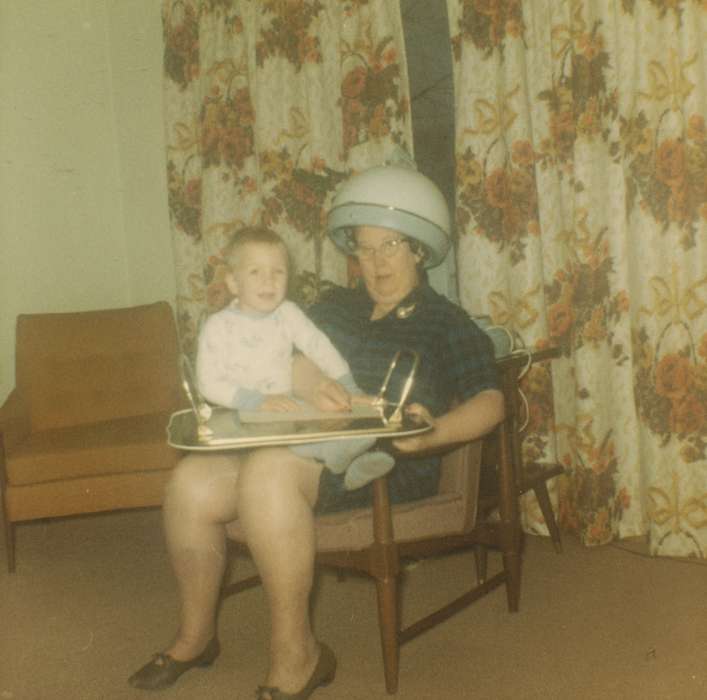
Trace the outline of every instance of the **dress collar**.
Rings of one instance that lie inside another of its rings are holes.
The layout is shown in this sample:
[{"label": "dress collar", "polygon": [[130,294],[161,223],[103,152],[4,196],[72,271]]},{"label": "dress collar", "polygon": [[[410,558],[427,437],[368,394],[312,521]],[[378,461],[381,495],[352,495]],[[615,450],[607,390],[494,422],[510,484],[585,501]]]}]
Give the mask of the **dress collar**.
[{"label": "dress collar", "polygon": [[[372,320],[373,323],[389,320],[403,320],[412,317],[423,303],[428,296],[429,292],[429,285],[425,282],[421,282],[393,308],[387,313],[379,319]],[[370,320],[374,305],[373,301],[366,291],[365,286],[361,285],[359,289],[359,297],[363,312],[367,320]]]}]

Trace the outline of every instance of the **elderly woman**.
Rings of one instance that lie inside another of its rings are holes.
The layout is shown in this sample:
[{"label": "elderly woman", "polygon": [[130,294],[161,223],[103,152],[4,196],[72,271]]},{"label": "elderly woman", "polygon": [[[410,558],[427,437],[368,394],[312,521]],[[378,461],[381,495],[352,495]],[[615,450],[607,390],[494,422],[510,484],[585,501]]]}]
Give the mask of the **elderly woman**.
[{"label": "elderly woman", "polygon": [[[347,360],[358,386],[374,395],[378,391],[395,351],[405,347],[419,352],[420,365],[411,397],[411,410],[433,416],[434,430],[393,441],[397,464],[388,477],[392,502],[403,502],[434,495],[438,486],[440,452],[458,443],[483,436],[503,418],[503,401],[497,383],[491,342],[464,312],[426,285],[424,268],[440,263],[448,249],[449,220],[445,199],[432,182],[412,169],[384,165],[359,174],[343,185],[336,197],[328,221],[329,234],[339,247],[358,259],[363,283],[356,289],[340,289],[311,309],[309,314]],[[268,597],[271,620],[270,666],[266,683],[257,690],[260,700],[304,699],[334,678],[337,663],[332,651],[313,636],[309,615],[315,548],[314,513],[348,509],[371,502],[370,486],[351,492],[344,488],[343,477],[323,469],[321,463],[301,457],[284,448],[262,448],[245,453],[233,452],[188,455],[178,464],[167,490],[163,511],[168,546],[182,600],[180,624],[174,641],[130,678],[131,685],[145,689],[166,688],[192,667],[210,665],[220,653],[216,630],[216,610],[226,562],[225,553],[230,522],[239,521]],[[297,358],[294,372],[295,394],[324,410],[345,409],[350,405],[347,393],[304,358]]]}]

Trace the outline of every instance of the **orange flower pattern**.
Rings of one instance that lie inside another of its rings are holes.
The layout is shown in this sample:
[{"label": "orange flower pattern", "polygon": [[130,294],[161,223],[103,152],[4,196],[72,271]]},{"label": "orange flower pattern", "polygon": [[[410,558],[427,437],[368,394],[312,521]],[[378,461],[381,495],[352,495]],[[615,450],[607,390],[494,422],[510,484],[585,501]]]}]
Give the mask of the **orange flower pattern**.
[{"label": "orange flower pattern", "polygon": [[264,182],[271,184],[270,193],[263,201],[263,223],[268,226],[278,223],[284,215],[290,225],[307,239],[324,235],[324,228],[326,212],[325,203],[329,195],[346,176],[345,172],[336,171],[326,165],[323,159],[315,157],[309,169],[296,165],[287,148],[277,151],[267,151],[261,155],[261,171]]},{"label": "orange flower pattern", "polygon": [[641,327],[633,333],[634,352],[639,359],[635,373],[636,402],[641,418],[650,430],[661,439],[662,444],[667,445],[673,438],[681,444],[680,455],[685,463],[693,463],[707,458],[707,332],[702,337],[694,354],[689,345],[680,351],[667,353],[658,358],[658,352],[653,349],[649,336],[645,328]]},{"label": "orange flower pattern", "polygon": [[533,365],[523,379],[520,387],[527,400],[527,423],[525,427],[525,438],[522,443],[523,457],[526,463],[542,461],[546,452],[549,438],[554,429],[554,412],[552,379],[549,366],[543,365]]},{"label": "orange flower pattern", "polygon": [[693,114],[689,116],[684,137],[668,137],[658,140],[659,124],[651,131],[645,112],[640,112],[635,118],[622,120],[621,135],[629,165],[627,173],[627,209],[632,209],[639,196],[642,209],[650,214],[661,227],[664,234],[673,223],[681,232],[680,244],[686,249],[694,248],[699,228],[707,225],[707,142],[704,115]]},{"label": "orange flower pattern", "polygon": [[271,15],[270,25],[261,29],[259,38],[256,44],[256,58],[258,66],[262,66],[267,59],[278,56],[283,58],[298,71],[307,63],[320,63],[322,59],[319,39],[311,26],[324,7],[319,0],[307,0],[303,2],[283,2],[279,0],[262,0],[260,11],[264,16]]},{"label": "orange flower pattern", "polygon": [[391,124],[403,117],[408,111],[408,102],[400,97],[400,67],[398,54],[393,45],[391,37],[384,37],[377,45],[350,54],[347,58],[354,58],[358,64],[346,72],[342,80],[340,97],[338,103],[342,109],[344,151],[348,152],[352,148],[371,139],[389,137],[396,143],[402,143],[402,134],[391,129]]},{"label": "orange flower pattern", "polygon": [[456,173],[457,183],[457,197],[456,220],[458,231],[469,232],[473,221],[476,225],[475,232],[497,243],[500,251],[509,246],[512,264],[517,264],[525,258],[525,243],[528,235],[536,235],[539,230],[536,185],[534,170],[535,155],[529,141],[517,141],[511,145],[511,162],[488,173],[484,170],[487,158],[479,159],[470,146],[457,157]]},{"label": "orange flower pattern", "polygon": [[615,91],[607,91],[606,74],[610,61],[598,21],[590,32],[578,32],[573,35],[575,41],[568,41],[559,60],[561,66],[565,67],[552,88],[540,91],[537,98],[546,103],[549,114],[549,135],[541,141],[538,151],[538,160],[542,167],[561,165],[559,172],[572,175],[575,142],[580,138],[588,139],[599,138],[606,142],[609,138],[610,124],[618,114],[618,97]]},{"label": "orange flower pattern", "polygon": [[560,502],[560,521],[567,527],[582,532],[585,543],[589,545],[605,544],[618,535],[618,524],[624,511],[630,507],[632,499],[625,488],[617,488],[618,474],[618,462],[613,432],[609,429],[599,441],[594,434],[593,419],[579,415],[577,427],[560,426],[560,430],[567,433],[571,451],[563,457],[561,461],[569,477],[563,484],[563,497]]},{"label": "orange flower pattern", "polygon": [[235,172],[242,168],[246,159],[254,154],[254,130],[255,115],[252,105],[248,88],[244,87],[234,91],[233,96],[215,97],[207,97],[203,105],[200,116],[201,126],[201,148],[203,167],[223,166]]},{"label": "orange flower pattern", "polygon": [[197,241],[201,239],[201,178],[193,178],[185,181],[184,177],[178,172],[175,163],[169,160],[167,166],[168,204],[171,217],[177,229]]},{"label": "orange flower pattern", "polygon": [[459,60],[460,46],[462,41],[470,41],[488,57],[496,48],[503,54],[504,43],[507,37],[516,38],[521,37],[525,29],[523,17],[521,0],[464,0],[461,17],[458,24],[459,33],[453,38],[452,45],[457,60]]},{"label": "orange flower pattern", "polygon": [[[597,347],[605,343],[610,346],[613,359],[618,365],[628,360],[626,350],[621,343],[615,340],[614,328],[627,313],[629,304],[626,292],[612,293],[610,277],[614,267],[601,232],[594,239],[579,246],[577,256],[556,272],[551,283],[545,286],[546,300],[548,307],[548,331],[550,344],[559,347],[565,356],[569,356],[578,349],[586,345]],[[585,260],[579,257],[584,250]]]},{"label": "orange flower pattern", "polygon": [[199,59],[199,19],[198,10],[190,3],[183,3],[179,8],[175,8],[165,17],[163,25],[164,55],[164,69],[167,76],[184,89],[188,83],[199,75],[200,64]]}]

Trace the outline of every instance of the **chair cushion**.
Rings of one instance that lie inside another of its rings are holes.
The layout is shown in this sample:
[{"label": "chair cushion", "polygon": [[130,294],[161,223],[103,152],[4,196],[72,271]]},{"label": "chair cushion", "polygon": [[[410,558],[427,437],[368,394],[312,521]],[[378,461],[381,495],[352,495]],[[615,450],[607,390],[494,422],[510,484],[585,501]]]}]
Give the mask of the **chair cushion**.
[{"label": "chair cushion", "polygon": [[47,430],[33,433],[6,452],[6,469],[8,484],[13,485],[25,485],[90,476],[170,469],[175,465],[179,452],[166,444],[166,429],[169,413],[155,414],[129,417],[89,424]]},{"label": "chair cushion", "polygon": [[[398,543],[415,539],[463,532],[466,521],[466,510],[464,500],[460,494],[446,494],[422,500],[394,506],[392,509],[395,538]],[[315,521],[317,546],[317,552],[356,550],[365,548],[373,542],[372,509],[368,508],[318,516]],[[227,529],[228,537],[237,542],[245,543],[245,537],[238,520],[228,524]]]},{"label": "chair cushion", "polygon": [[[447,534],[462,532],[465,521],[464,501],[460,495],[447,494],[401,505],[394,506],[392,510],[395,539],[398,544],[406,541]],[[373,542],[372,509],[362,509],[348,513],[323,516],[316,519],[317,552],[363,549]]]},{"label": "chair cushion", "polygon": [[28,410],[33,432],[176,409],[179,394],[178,343],[172,309],[165,301],[153,304],[129,308],[81,312],[20,315],[17,320],[16,341],[16,366],[17,388]]},{"label": "chair cushion", "polygon": [[8,485],[5,491],[5,512],[9,522],[58,517],[106,511],[161,506],[165,490],[170,474],[168,470],[150,471],[103,475],[24,485]]}]

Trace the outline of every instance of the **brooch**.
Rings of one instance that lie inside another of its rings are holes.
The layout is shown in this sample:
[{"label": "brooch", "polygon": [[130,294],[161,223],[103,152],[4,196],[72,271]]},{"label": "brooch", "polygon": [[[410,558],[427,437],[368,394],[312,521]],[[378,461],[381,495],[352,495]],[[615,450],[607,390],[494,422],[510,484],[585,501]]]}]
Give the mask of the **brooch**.
[{"label": "brooch", "polygon": [[406,319],[410,317],[414,312],[416,308],[416,304],[412,304],[407,306],[401,306],[396,309],[396,315],[398,319]]}]

